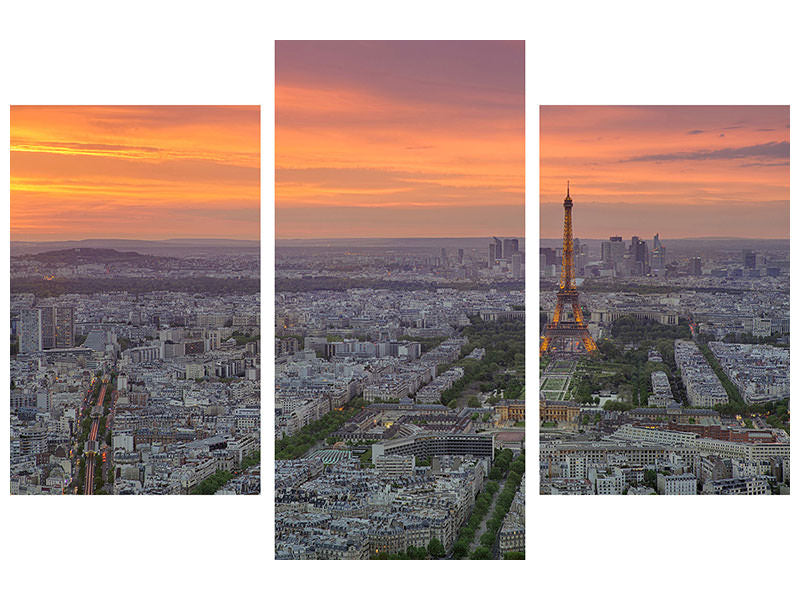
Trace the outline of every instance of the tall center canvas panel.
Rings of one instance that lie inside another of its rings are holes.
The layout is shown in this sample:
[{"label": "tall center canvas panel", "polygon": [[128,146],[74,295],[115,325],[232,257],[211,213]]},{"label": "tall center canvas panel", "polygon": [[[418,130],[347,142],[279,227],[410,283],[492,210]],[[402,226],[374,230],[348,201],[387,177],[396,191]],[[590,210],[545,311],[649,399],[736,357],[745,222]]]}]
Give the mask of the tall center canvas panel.
[{"label": "tall center canvas panel", "polygon": [[275,450],[275,552],[278,559],[345,559],[524,558],[525,420],[524,43],[511,41],[289,41],[276,44]]}]

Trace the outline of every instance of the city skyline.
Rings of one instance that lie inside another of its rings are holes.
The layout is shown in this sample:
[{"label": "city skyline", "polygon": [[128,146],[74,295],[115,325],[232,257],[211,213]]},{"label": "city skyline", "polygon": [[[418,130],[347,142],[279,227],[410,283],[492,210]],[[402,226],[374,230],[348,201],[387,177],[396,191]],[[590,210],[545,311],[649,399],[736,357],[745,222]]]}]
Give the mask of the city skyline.
[{"label": "city skyline", "polygon": [[410,237],[471,237],[491,231],[498,235],[524,236],[524,42],[395,41],[369,42],[316,42],[280,41],[276,43],[276,238]]},{"label": "city skyline", "polygon": [[542,238],[559,238],[561,221],[559,213],[568,179],[575,202],[581,209],[574,228],[576,237],[602,239],[612,235],[651,235],[657,232],[665,239],[706,237],[780,239],[788,238],[789,182],[789,115],[787,106],[542,106],[540,114],[540,233]]},{"label": "city skyline", "polygon": [[11,111],[11,241],[57,241],[105,238],[150,240],[201,238],[255,240],[260,239],[260,106],[12,106]]}]

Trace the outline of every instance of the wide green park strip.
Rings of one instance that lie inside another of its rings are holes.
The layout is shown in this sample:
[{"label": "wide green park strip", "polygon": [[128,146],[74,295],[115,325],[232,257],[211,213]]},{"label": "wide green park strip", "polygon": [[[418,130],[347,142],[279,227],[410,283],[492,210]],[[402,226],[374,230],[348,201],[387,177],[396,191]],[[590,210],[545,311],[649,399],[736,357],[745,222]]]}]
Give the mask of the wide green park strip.
[{"label": "wide green park strip", "polygon": [[[449,405],[466,395],[474,394],[475,388],[483,393],[502,388],[506,399],[517,399],[521,397],[524,389],[525,338],[525,327],[523,322],[514,320],[510,321],[485,322],[473,315],[470,325],[463,330],[462,335],[468,338],[468,342],[462,349],[462,358],[454,363],[440,366],[436,373],[442,373],[454,365],[464,368],[464,377],[455,382],[452,387],[442,393],[442,404]],[[464,359],[474,348],[484,348],[486,353],[482,360]]]},{"label": "wide green park strip", "polygon": [[[690,337],[687,321],[681,319],[678,325],[665,325],[650,319],[638,319],[631,316],[622,316],[611,325],[610,337],[598,340],[598,354],[581,357],[564,399],[575,401],[582,404],[597,404],[598,400],[591,395],[605,390],[618,395],[619,401],[606,403],[603,409],[624,411],[639,406],[646,406],[651,389],[651,373],[659,369],[668,375],[676,400],[681,400],[684,392],[678,379],[674,356],[674,340]],[[655,349],[662,355],[663,362],[648,361],[648,349]],[[553,373],[553,367],[561,365],[552,365],[547,374]]]}]

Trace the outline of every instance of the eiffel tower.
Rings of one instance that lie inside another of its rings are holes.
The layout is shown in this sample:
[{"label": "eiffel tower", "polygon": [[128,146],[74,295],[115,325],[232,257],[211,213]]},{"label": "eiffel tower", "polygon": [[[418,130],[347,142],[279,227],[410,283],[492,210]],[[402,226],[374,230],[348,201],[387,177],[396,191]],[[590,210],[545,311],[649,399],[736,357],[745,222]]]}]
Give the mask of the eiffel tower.
[{"label": "eiffel tower", "polygon": [[[589,353],[596,351],[597,347],[589,332],[584,320],[575,283],[574,251],[573,246],[572,221],[572,209],[573,203],[569,193],[569,182],[567,182],[567,194],[564,200],[564,219],[562,265],[557,302],[552,322],[547,325],[540,345],[540,356],[547,352],[578,352],[582,347]],[[572,309],[572,318],[568,319],[567,306]]]}]

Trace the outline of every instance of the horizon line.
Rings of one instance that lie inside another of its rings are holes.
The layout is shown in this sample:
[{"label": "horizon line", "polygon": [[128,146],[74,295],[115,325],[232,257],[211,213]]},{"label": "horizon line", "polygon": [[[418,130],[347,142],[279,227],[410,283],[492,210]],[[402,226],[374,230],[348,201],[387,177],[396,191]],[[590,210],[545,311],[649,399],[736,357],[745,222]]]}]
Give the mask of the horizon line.
[{"label": "horizon line", "polygon": [[222,237],[218,238],[210,237],[206,237],[194,238],[190,237],[182,238],[178,237],[174,238],[129,238],[121,237],[119,238],[94,238],[72,239],[42,240],[18,240],[11,239],[10,243],[58,243],[77,242],[100,241],[140,241],[157,242],[180,241],[199,241],[203,240],[249,242],[260,243],[260,239],[230,238]]},{"label": "horizon line", "polygon": [[477,239],[485,237],[490,238],[496,237],[501,238],[520,238],[525,239],[525,235],[515,235],[499,234],[497,235],[450,236],[349,236],[303,237],[276,237],[274,241],[314,240],[364,240],[387,239],[417,239],[421,240],[428,239]]},{"label": "horizon line", "polygon": [[[659,233],[659,240],[674,240],[672,241],[689,240],[716,241],[733,240],[767,240],[790,241],[791,237],[754,237],[732,236],[700,236],[678,237],[661,237]],[[599,237],[575,236],[579,239],[607,241],[607,237]],[[561,239],[563,236],[540,236],[539,240],[548,240]],[[624,238],[633,236],[619,235]],[[643,237],[639,235],[640,239],[650,239]]]}]

